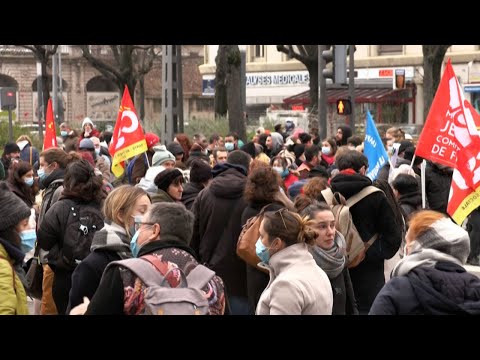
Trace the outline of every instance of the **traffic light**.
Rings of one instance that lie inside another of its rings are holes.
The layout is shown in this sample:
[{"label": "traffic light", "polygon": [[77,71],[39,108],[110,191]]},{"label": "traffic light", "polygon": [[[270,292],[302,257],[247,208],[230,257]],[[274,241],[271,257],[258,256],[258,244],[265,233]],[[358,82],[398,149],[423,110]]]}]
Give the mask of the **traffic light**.
[{"label": "traffic light", "polygon": [[4,110],[12,110],[16,108],[16,89],[12,87],[3,87],[1,88],[0,89],[0,99],[1,109]]},{"label": "traffic light", "polygon": [[348,99],[338,99],[336,105],[337,103],[337,114],[342,115],[350,115],[351,113],[352,108],[351,107],[351,101]]},{"label": "traffic light", "polygon": [[347,84],[347,66],[346,62],[347,50],[347,45],[332,45],[332,48],[322,51],[321,55],[327,64],[331,62],[332,64],[332,69],[323,69],[322,75],[326,78],[330,78],[334,84]]}]

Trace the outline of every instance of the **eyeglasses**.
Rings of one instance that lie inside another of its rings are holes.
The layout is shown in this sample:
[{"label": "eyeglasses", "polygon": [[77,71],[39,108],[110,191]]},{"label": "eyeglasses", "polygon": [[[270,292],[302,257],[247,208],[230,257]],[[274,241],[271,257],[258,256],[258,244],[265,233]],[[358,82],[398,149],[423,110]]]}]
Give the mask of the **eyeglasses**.
[{"label": "eyeglasses", "polygon": [[142,225],[148,225],[152,226],[156,224],[155,223],[149,222],[143,222],[143,216],[140,216],[136,215],[138,216],[133,216],[134,218],[134,227],[135,231],[138,231]]},{"label": "eyeglasses", "polygon": [[274,214],[280,214],[280,216],[284,225],[286,231],[287,229],[287,228],[284,218],[282,214],[283,211],[287,210],[286,208],[282,208],[274,212]]}]

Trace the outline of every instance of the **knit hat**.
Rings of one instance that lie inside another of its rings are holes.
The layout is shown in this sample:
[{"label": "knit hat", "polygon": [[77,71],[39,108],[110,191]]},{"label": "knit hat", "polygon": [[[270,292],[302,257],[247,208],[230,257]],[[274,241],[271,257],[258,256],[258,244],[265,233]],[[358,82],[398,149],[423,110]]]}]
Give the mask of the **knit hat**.
[{"label": "knit hat", "polygon": [[407,140],[402,140],[398,149],[398,153],[399,155],[403,153],[409,147],[413,146],[413,143],[411,141]]},{"label": "knit hat", "polygon": [[190,172],[190,181],[194,183],[202,183],[207,181],[210,179],[212,179],[212,175],[210,166],[203,161],[198,159],[194,159],[192,162]]},{"label": "knit hat", "polygon": [[20,152],[20,148],[19,147],[16,143],[12,142],[10,142],[6,144],[4,148],[4,153],[5,155],[17,152]]},{"label": "knit hat", "polygon": [[85,117],[82,123],[82,130],[84,127],[86,123],[87,125],[87,123],[91,125],[93,129],[94,126],[92,121],[89,117]]},{"label": "knit hat", "polygon": [[28,206],[18,197],[12,192],[10,190],[5,182],[0,182],[0,231],[4,231],[10,227],[18,224],[22,220],[31,216],[31,212]]},{"label": "knit hat", "polygon": [[178,177],[181,177],[183,182],[183,174],[180,170],[173,168],[175,169],[167,169],[159,173],[155,178],[154,182],[158,189],[160,189],[166,192],[171,183]]},{"label": "knit hat", "polygon": [[145,134],[145,138],[147,145],[147,146],[149,149],[153,147],[155,145],[160,142],[160,140],[158,136],[156,134],[152,133],[147,133]]},{"label": "knit hat", "polygon": [[158,166],[169,160],[175,162],[175,157],[172,153],[168,151],[164,145],[157,145],[152,148],[155,152],[152,158],[152,166]]},{"label": "knit hat", "polygon": [[79,144],[79,150],[84,150],[82,149],[89,150],[94,150],[94,145],[93,141],[89,138],[85,138],[81,140]]},{"label": "knit hat", "polygon": [[167,145],[167,150],[171,152],[174,156],[182,154],[184,154],[184,151],[182,147],[179,143],[175,142],[171,142],[171,143]]},{"label": "knit hat", "polygon": [[253,158],[255,158],[257,154],[256,153],[255,145],[253,142],[249,142],[241,148],[241,151],[243,151],[247,153]]}]

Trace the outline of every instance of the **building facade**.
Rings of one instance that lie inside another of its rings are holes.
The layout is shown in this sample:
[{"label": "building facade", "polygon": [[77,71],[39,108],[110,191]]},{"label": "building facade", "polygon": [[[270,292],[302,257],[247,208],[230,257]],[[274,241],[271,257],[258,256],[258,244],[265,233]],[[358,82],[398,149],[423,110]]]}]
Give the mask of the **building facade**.
[{"label": "building facade", "polygon": [[[61,94],[64,104],[64,119],[77,127],[87,115],[96,123],[114,123],[117,117],[120,101],[120,93],[117,85],[104,77],[84,59],[80,50],[77,46],[60,45],[58,49],[61,55],[61,68],[62,88]],[[13,120],[22,123],[32,123],[38,120],[37,73],[36,61],[32,52],[25,48],[9,45],[0,45],[0,87],[14,87],[17,91],[17,107],[14,111]],[[198,67],[204,62],[203,45],[182,45],[184,110],[185,118],[213,111],[213,99],[202,95],[202,82]],[[145,76],[145,123],[151,128],[159,127],[161,115],[161,58],[154,63],[153,69]],[[109,56],[109,48],[105,46],[96,46],[97,55]],[[50,60],[47,70],[51,90],[52,69]],[[0,112],[0,120],[8,119],[8,112]],[[137,105],[139,89],[138,84],[134,96]]]},{"label": "building facade", "polygon": [[[358,120],[364,119],[365,111],[368,109],[382,121],[396,123],[422,124],[424,120],[423,93],[423,57],[421,45],[356,45],[355,60],[355,83],[362,97],[357,112]],[[247,111],[261,117],[271,105],[282,106],[295,103],[288,99],[308,90],[308,73],[304,65],[295,59],[289,59],[287,55],[277,51],[276,45],[246,45],[246,97]],[[451,45],[444,57],[450,59],[468,100],[480,111],[480,45]],[[211,79],[215,77],[215,58],[219,45],[206,45],[205,50],[205,63],[200,68],[204,85],[203,90],[205,94],[205,83],[212,87]],[[406,87],[407,91],[404,99],[398,96],[394,99],[388,89],[394,90],[394,75],[397,69],[405,74]],[[329,106],[329,115],[331,122],[335,122],[335,106]],[[336,101],[327,94],[328,101],[331,105]]]}]

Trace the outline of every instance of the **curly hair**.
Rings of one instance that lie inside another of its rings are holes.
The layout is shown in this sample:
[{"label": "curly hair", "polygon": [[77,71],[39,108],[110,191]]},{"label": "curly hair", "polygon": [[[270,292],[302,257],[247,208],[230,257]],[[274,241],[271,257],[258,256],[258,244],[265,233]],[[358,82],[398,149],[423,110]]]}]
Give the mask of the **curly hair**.
[{"label": "curly hair", "polygon": [[256,202],[271,203],[275,201],[275,196],[279,190],[279,186],[278,177],[275,171],[267,165],[265,166],[258,165],[260,166],[255,167],[248,176],[244,192],[244,197],[247,202]]},{"label": "curly hair", "polygon": [[328,181],[328,180],[322,177],[315,177],[310,179],[309,179],[307,183],[304,185],[303,189],[303,193],[307,196],[313,199],[319,200],[323,200],[323,197],[320,192],[328,188],[329,188]]},{"label": "curly hair", "polygon": [[181,146],[184,152],[184,156],[183,161],[185,162],[187,161],[189,157],[189,153],[192,146],[192,143],[190,139],[187,134],[182,133],[178,133],[180,134],[176,134],[175,137],[177,141]]},{"label": "curly hair", "polygon": [[103,184],[102,177],[96,175],[93,168],[88,161],[82,159],[68,164],[65,173],[63,185],[64,187],[62,198],[71,198],[79,200],[83,202],[90,202],[94,201],[101,204],[107,195],[103,188]]}]

